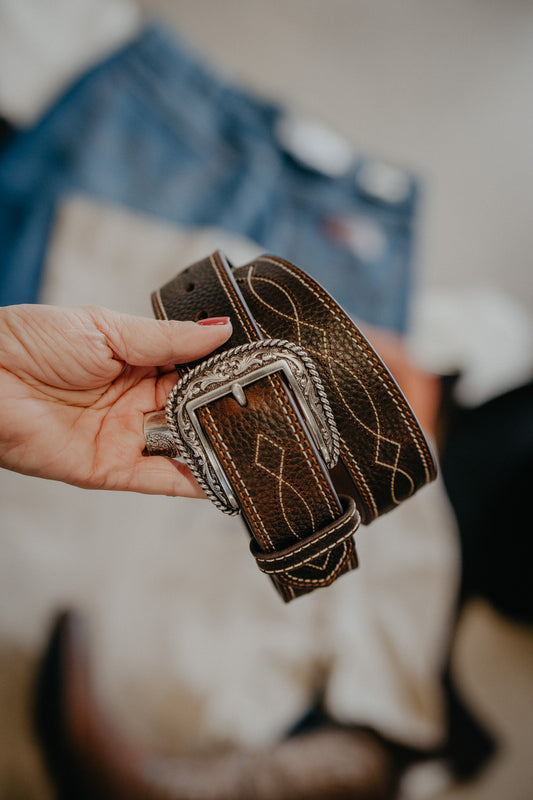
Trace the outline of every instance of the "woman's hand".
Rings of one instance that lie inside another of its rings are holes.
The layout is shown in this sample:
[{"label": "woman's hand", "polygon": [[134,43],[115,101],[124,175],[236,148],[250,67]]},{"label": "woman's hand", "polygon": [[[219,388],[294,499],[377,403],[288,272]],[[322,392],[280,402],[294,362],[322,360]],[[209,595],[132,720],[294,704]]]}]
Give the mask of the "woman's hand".
[{"label": "woman's hand", "polygon": [[131,316],[96,307],[65,308],[37,305],[0,308],[0,466],[23,473],[62,481],[86,488],[125,490],[156,494],[198,496],[203,494],[187,467],[162,456],[144,457],[143,414],[164,407],[168,393],[177,379],[174,364],[195,360],[208,354],[226,341],[232,333],[228,318],[195,322],[166,322]]}]

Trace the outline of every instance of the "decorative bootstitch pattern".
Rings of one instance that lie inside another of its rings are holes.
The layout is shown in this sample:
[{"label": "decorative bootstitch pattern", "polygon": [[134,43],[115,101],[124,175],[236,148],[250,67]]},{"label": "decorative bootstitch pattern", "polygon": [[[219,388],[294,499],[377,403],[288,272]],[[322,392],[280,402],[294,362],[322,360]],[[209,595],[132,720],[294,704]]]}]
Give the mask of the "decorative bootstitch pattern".
[{"label": "decorative bootstitch pattern", "polygon": [[[284,470],[285,448],[260,432],[256,440],[254,464],[259,468],[264,470],[269,476],[273,478],[277,487],[277,498],[287,527],[296,539],[300,537],[291,523],[291,517],[300,504],[301,508],[300,517],[309,519],[309,530],[315,532],[315,520],[310,506],[305,499],[284,476]],[[291,494],[291,500],[296,499],[296,509],[294,505],[291,506],[291,514],[287,514],[284,496],[285,491]]]},{"label": "decorative bootstitch pattern", "polygon": [[[255,526],[258,522],[261,529],[255,531],[255,537],[263,550],[274,552],[279,548],[279,526],[274,530],[264,523],[262,510],[259,505],[260,501],[271,498],[271,493],[265,489],[263,498],[248,490],[247,483],[243,478],[242,474],[225,441],[225,436],[213,418],[210,409],[206,407],[204,423],[213,441],[217,440],[220,446],[219,457],[226,471],[237,491],[242,490],[241,501],[247,517]],[[320,577],[310,576],[308,570],[312,568],[310,561],[304,565],[294,566],[275,577],[276,583],[291,584],[302,589],[328,585],[345,569],[350,566],[357,566],[352,541],[347,541],[343,538],[327,559],[328,572],[324,574],[324,568],[322,568]],[[292,485],[301,502],[306,503],[302,494]],[[274,475],[277,483],[283,475]],[[277,549],[273,541],[274,534],[278,542]],[[331,519],[338,515],[332,510]],[[317,554],[319,561],[322,554]],[[281,458],[278,463],[282,463]]]},{"label": "decorative bootstitch pattern", "polygon": [[270,536],[269,532],[256,508],[254,501],[245,483],[242,479],[231,453],[226,443],[217,426],[209,408],[203,409],[204,421],[207,429],[212,432],[220,444],[222,451],[219,456],[228,474],[239,480],[243,495],[241,501],[248,512],[255,520],[260,529],[261,533],[259,538],[263,540],[271,550],[275,550],[275,546]]},{"label": "decorative bootstitch pattern", "polygon": [[[275,280],[267,278],[257,273],[262,264],[270,264],[301,284],[319,303],[327,308],[328,314],[334,318],[344,334],[348,335],[389,396],[396,404],[410,435],[415,443],[427,471],[428,481],[432,476],[434,467],[424,439],[405,414],[406,403],[397,386],[382,363],[377,367],[377,356],[360,332],[357,340],[353,339],[355,331],[353,324],[347,319],[343,319],[344,314],[322,288],[297,268],[282,260],[271,257],[258,258],[254,264],[238,269],[247,271],[247,283],[259,301],[274,315],[284,317],[286,321],[295,325],[297,333],[296,340],[310,352],[317,356],[322,355],[319,350],[314,351],[309,347],[307,337],[303,337],[300,332],[303,327],[312,327],[322,335],[326,350],[329,347],[324,330],[320,325],[309,323],[299,311],[294,299],[297,293],[292,293]],[[282,312],[271,304],[253,288],[253,284],[259,282],[268,283],[290,300],[295,313],[294,317]],[[292,338],[285,329],[287,338]]]},{"label": "decorative bootstitch pattern", "polygon": [[[259,519],[263,532],[268,532],[272,550],[277,549],[270,537],[283,538],[288,534],[293,540],[303,538],[303,534],[298,534],[292,525],[285,533],[283,527],[283,515],[285,511],[280,515],[271,501],[272,493],[265,485],[264,479],[260,479],[251,471],[254,466],[266,471],[264,465],[257,463],[257,433],[254,444],[242,441],[238,459],[231,454],[228,444],[228,423],[222,426],[216,422],[212,412],[217,404],[213,405],[199,409],[199,414],[221,461],[231,477],[235,490],[238,494],[242,492],[249,497],[248,502],[243,503],[247,508],[249,520],[255,527],[255,521]],[[286,420],[286,430],[285,441],[289,443],[293,453],[295,439],[302,457],[299,461],[298,477],[301,486],[314,486],[315,490],[308,493],[316,508],[321,508],[324,519],[335,520],[339,514],[330,487],[323,485],[315,463],[315,458],[297,428],[297,420],[292,410],[281,404],[280,409]],[[302,507],[310,507],[301,491],[291,482],[290,487],[298,501],[298,507],[290,509],[293,522],[297,522],[301,532],[306,530],[301,514]],[[275,489],[281,484],[290,484],[279,471],[284,460],[277,458],[278,469],[272,469],[273,464],[268,471]],[[276,376],[270,376],[263,382],[270,383],[273,393],[278,396],[280,388]],[[261,486],[263,490],[252,502],[249,487],[255,484]],[[254,457],[243,464],[242,455],[245,444],[247,450],[254,453]],[[260,530],[256,537],[263,548],[268,549],[268,543],[264,542]],[[269,507],[261,512],[260,506],[266,503]],[[278,436],[278,451],[280,447],[281,436]],[[322,504],[322,500],[326,503],[327,514]],[[266,525],[262,520],[266,518],[270,522]],[[263,442],[265,434],[260,431],[259,436],[263,435]],[[319,523],[313,518],[314,525]]]},{"label": "decorative bootstitch pattern", "polygon": [[[280,407],[302,453],[304,464],[310,471],[312,479],[318,491],[325,501],[332,520],[337,516],[335,500],[330,487],[326,482],[323,475],[316,469],[314,457],[307,442],[303,443],[303,438],[299,430],[299,424],[295,417],[286,397],[281,394],[279,380],[271,377],[266,379],[269,383],[276,396]],[[249,331],[250,340],[255,340],[256,334],[242,309],[242,301],[236,296],[235,289],[229,281],[223,266],[219,263],[218,254],[213,254],[210,258],[211,265],[224,292],[229,299],[242,326]],[[241,476],[239,476],[240,483],[245,484]]]},{"label": "decorative bootstitch pattern", "polygon": [[[282,335],[304,346],[321,370],[341,433],[341,456],[367,506],[371,518],[397,504],[434,477],[433,463],[423,436],[395,383],[368,344],[325,292],[296,268],[276,259],[266,257],[236,270],[236,277],[256,317],[260,319],[262,332],[267,336]],[[385,474],[389,475],[388,490],[384,492]],[[357,436],[349,428],[356,424]],[[325,318],[329,325],[320,324]],[[330,351],[330,346],[334,347],[334,356]],[[354,451],[354,437],[358,445]]]},{"label": "decorative bootstitch pattern", "polygon": [[[293,316],[288,315],[265,300],[257,288],[265,283],[276,290],[280,289],[279,283],[269,279],[254,275],[255,266],[250,266],[247,271],[246,284],[251,294],[259,303],[267,308],[269,313],[269,324],[260,324],[261,332],[266,336],[272,335],[272,318],[281,317],[284,325],[293,323],[296,330],[294,338],[300,345],[304,340],[308,351],[314,357],[322,357],[323,362],[328,365],[328,373],[331,379],[331,384],[337,388],[340,401],[357,424],[364,428],[376,441],[375,462],[392,469],[391,481],[393,485],[395,474],[395,463],[380,462],[379,449],[382,438],[380,431],[380,419],[372,399],[357,374],[350,367],[346,367],[347,379],[360,385],[363,391],[368,398],[374,411],[375,427],[371,427],[359,418],[347,402],[331,367],[332,359],[329,353],[330,347],[326,332],[318,325],[310,322],[302,317],[295,302],[285,290],[280,288],[289,301],[293,312]],[[379,512],[374,496],[357,459],[353,459],[353,453],[341,434],[342,456],[349,461],[354,472],[359,490],[376,516]],[[303,332],[310,327],[321,341],[317,347],[310,346],[309,339]],[[396,494],[391,485],[391,496]],[[390,445],[398,444],[389,439]],[[336,361],[337,369],[340,364]]]},{"label": "decorative bootstitch pattern", "polygon": [[[357,385],[366,399],[373,413],[374,427],[368,424],[355,412],[353,404],[349,404],[336,374],[334,370],[330,370],[329,374],[347,414],[371,437],[375,440],[374,462],[390,472],[390,495],[393,503],[397,505],[407,496],[411,495],[416,488],[411,474],[400,466],[402,443],[385,435],[382,430],[382,422],[378,408],[371,395],[364,383],[352,368],[342,366],[346,373],[346,383],[351,380],[351,387]],[[353,469],[359,469],[357,456],[344,438],[343,455],[345,462],[349,462]],[[406,480],[409,487],[407,491],[403,490],[403,497],[397,490],[397,484],[400,477]],[[371,490],[361,472],[366,489]],[[372,501],[375,506],[375,500],[372,496]],[[341,365],[337,364],[337,368]]]},{"label": "decorative bootstitch pattern", "polygon": [[[425,471],[426,483],[435,478],[435,467],[424,436],[415,421],[400,390],[381,361],[378,367],[378,357],[364,337],[360,333],[355,345],[362,352],[367,363],[372,366],[373,372],[396,407],[402,419],[406,429],[418,452]],[[343,318],[344,314],[332,299],[322,288],[294,266],[280,259],[264,258],[265,262],[280,267],[286,274],[290,274],[302,285],[315,296],[318,301],[327,308],[328,312],[343,329],[345,333],[353,335],[353,324],[348,328],[349,318]]]},{"label": "decorative bootstitch pattern", "polygon": [[[344,540],[341,545],[342,551],[339,553],[335,553],[336,557],[336,561],[333,567],[328,574],[317,578],[312,578],[297,574],[298,569],[301,573],[304,568],[308,569],[312,567],[312,564],[308,563],[303,566],[301,566],[285,570],[282,576],[276,576],[278,580],[280,579],[298,586],[312,586],[316,587],[320,586],[324,587],[330,585],[342,572],[348,560],[349,552],[347,543]],[[329,564],[329,556],[332,554],[328,554],[327,564]]]}]

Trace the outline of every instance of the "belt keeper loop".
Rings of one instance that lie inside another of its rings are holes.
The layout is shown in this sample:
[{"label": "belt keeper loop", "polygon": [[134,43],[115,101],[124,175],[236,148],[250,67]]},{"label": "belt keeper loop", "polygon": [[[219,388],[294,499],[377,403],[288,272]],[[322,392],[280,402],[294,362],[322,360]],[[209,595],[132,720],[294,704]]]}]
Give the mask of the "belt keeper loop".
[{"label": "belt keeper loop", "polygon": [[297,569],[310,564],[347,540],[351,539],[360,525],[361,518],[353,499],[345,495],[341,495],[340,499],[343,507],[343,513],[339,518],[323,529],[285,549],[270,553],[266,553],[260,550],[256,542],[252,539],[250,543],[250,550],[255,559],[259,569],[266,574],[275,576],[280,579],[292,570]]}]

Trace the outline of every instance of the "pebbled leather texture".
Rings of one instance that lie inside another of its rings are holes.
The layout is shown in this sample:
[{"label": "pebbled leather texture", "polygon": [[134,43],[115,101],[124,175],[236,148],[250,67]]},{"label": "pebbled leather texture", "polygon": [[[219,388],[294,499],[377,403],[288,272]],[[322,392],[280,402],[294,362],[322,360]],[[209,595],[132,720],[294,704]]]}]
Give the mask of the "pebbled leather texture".
[{"label": "pebbled leather texture", "polygon": [[[435,466],[423,433],[398,386],[365,337],[337,304],[312,278],[290,263],[273,256],[264,256],[235,269],[219,251],[183,271],[151,296],[155,313],[161,319],[197,319],[226,315],[232,319],[233,335],[218,352],[261,339],[285,339],[302,347],[312,359],[324,384],[340,435],[340,464],[330,472],[309,436],[293,397],[278,373],[246,386],[247,406],[241,407],[232,395],[221,397],[198,411],[203,429],[231,484],[252,539],[251,548],[260,568],[269,576],[285,601],[331,583],[340,575],[358,566],[353,537],[360,520],[366,524],[399,504],[435,477]],[[176,366],[181,376],[195,364]],[[339,493],[349,496],[339,500]]]}]

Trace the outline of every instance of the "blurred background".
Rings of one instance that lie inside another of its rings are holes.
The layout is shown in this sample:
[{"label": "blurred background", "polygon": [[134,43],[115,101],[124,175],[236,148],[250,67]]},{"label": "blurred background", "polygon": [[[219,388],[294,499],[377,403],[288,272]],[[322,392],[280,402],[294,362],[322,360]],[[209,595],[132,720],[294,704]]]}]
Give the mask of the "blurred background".
[{"label": "blurred background", "polygon": [[[514,353],[521,343],[520,364],[528,363],[533,299],[531,272],[533,192],[533,4],[525,0],[326,0],[140,0],[141,15],[164,23],[196,48],[215,70],[260,98],[287,106],[297,117],[318,121],[337,133],[351,149],[416,174],[421,188],[417,228],[412,328],[416,328],[418,303],[429,298],[424,308],[442,315],[439,326],[451,326],[452,357],[460,355],[463,342],[480,336],[483,343],[505,340]],[[469,601],[461,615],[452,654],[457,679],[474,709],[502,743],[499,752],[482,775],[471,784],[434,793],[443,800],[525,799],[531,797],[533,717],[533,638],[530,629],[495,611],[485,599]],[[0,624],[0,705],[4,728],[0,771],[1,798],[47,797],[38,761],[25,741],[27,722],[25,709],[37,651],[51,607],[77,594],[75,588],[31,593],[39,565],[28,565],[19,549],[14,556],[5,527],[0,543],[5,555]],[[26,484],[0,476],[1,505],[9,504],[9,515],[2,524],[17,522],[17,507],[27,503]],[[37,561],[46,566],[46,546],[38,531],[30,531],[25,548],[39,551]],[[94,567],[86,583],[85,598],[105,581],[106,573]],[[102,567],[109,544],[96,538],[94,549],[102,554],[93,563]],[[422,359],[427,355],[419,337],[415,343]],[[506,359],[508,350],[495,348],[496,358]],[[46,490],[37,490],[37,503],[45,501]],[[454,366],[441,355],[443,370]],[[523,534],[532,526],[525,518]],[[481,322],[482,334],[471,326]],[[119,559],[121,542],[114,544]]]},{"label": "blurred background", "polygon": [[529,88],[532,71],[533,13],[530,3],[475,0],[427,3],[415,0],[400,3],[339,0],[327,3],[316,0],[281,2],[179,2],[149,1],[141,3],[147,12],[159,14],[197,46],[213,62],[244,85],[267,97],[282,101],[305,116],[322,121],[348,140],[354,149],[413,169],[423,178],[423,219],[419,231],[419,281],[445,287],[489,285],[502,289],[532,310],[533,282],[530,277],[531,211],[533,204],[533,164],[531,139],[533,111]]}]

